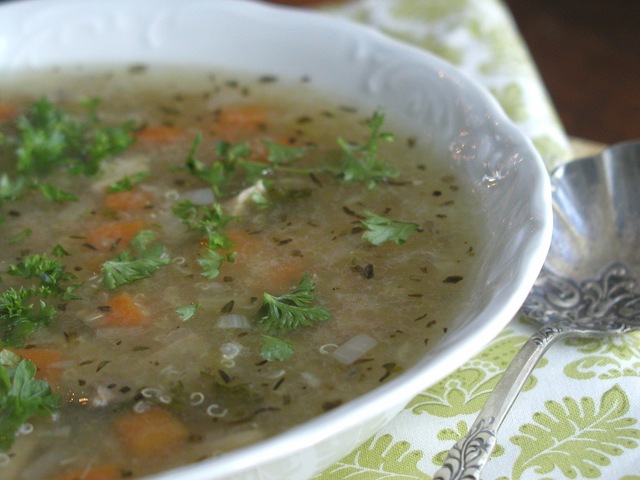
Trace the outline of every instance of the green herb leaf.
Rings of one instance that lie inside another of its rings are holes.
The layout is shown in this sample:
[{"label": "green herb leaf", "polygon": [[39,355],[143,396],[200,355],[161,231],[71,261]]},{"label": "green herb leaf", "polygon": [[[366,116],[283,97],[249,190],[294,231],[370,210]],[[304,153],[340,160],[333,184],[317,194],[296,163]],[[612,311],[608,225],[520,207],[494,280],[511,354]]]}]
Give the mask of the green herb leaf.
[{"label": "green herb leaf", "polygon": [[209,248],[206,253],[204,257],[199,258],[197,261],[203,270],[201,274],[210,280],[215,278],[219,275],[221,266],[225,259],[225,256],[213,249]]},{"label": "green herb leaf", "polygon": [[5,355],[4,350],[0,352],[3,362],[0,366],[0,450],[8,451],[13,444],[17,432],[21,425],[34,416],[51,414],[53,410],[59,407],[59,399],[53,395],[47,382],[35,378],[36,366],[28,360],[24,359],[15,364],[17,358]]},{"label": "green herb leaf", "polygon": [[381,141],[392,141],[394,136],[390,133],[381,133],[380,130],[384,121],[384,115],[380,112],[376,110],[370,122],[370,134],[365,144],[361,146],[350,144],[342,138],[338,138],[338,144],[342,152],[342,164],[340,169],[337,173],[346,183],[363,183],[369,188],[374,188],[377,183],[396,177],[399,173],[392,167],[388,166],[387,161],[378,157],[378,149]]},{"label": "green herb leaf", "polygon": [[142,279],[150,277],[159,269],[170,262],[163,246],[159,244],[148,247],[148,244],[155,239],[155,233],[148,231],[142,231],[131,240],[131,250],[121,252],[117,257],[102,264],[103,272],[103,285],[109,289],[114,289],[120,286]]},{"label": "green herb leaf", "polygon": [[54,185],[47,183],[43,184],[39,184],[39,188],[41,192],[49,201],[54,202],[77,201],[78,199],[75,195],[65,192]]},{"label": "green herb leaf", "polygon": [[14,244],[19,243],[25,240],[32,235],[32,230],[28,228],[25,229],[24,229],[18,234],[13,237],[9,238],[8,243],[10,244]]},{"label": "green herb leaf", "polygon": [[264,139],[262,142],[267,149],[267,162],[278,165],[289,164],[305,156],[309,150],[309,147],[298,147],[278,144]]},{"label": "green herb leaf", "polygon": [[281,361],[288,360],[293,354],[293,348],[290,341],[285,340],[266,335],[262,335],[263,344],[261,350],[261,356],[268,361]]},{"label": "green herb leaf", "polygon": [[414,223],[395,220],[390,219],[386,217],[377,215],[368,211],[363,212],[367,218],[360,223],[368,230],[363,235],[364,238],[374,245],[379,245],[389,241],[393,241],[397,244],[404,244],[410,235],[418,229],[419,225]]},{"label": "green herb leaf", "polygon": [[54,307],[47,305],[43,300],[37,301],[38,308],[30,300],[34,294],[34,290],[21,288],[18,290],[11,288],[0,294],[0,346],[6,346],[14,348],[21,348],[24,344],[27,336],[44,326],[49,325],[55,317],[56,311]]},{"label": "green herb leaf", "polygon": [[196,313],[197,309],[200,305],[199,303],[183,306],[176,308],[176,312],[180,317],[181,321],[187,321],[193,317]]},{"label": "green herb leaf", "polygon": [[52,252],[52,256],[59,258],[61,258],[70,255],[61,245],[57,244],[53,249]]},{"label": "green herb leaf", "polygon": [[26,257],[20,262],[14,265],[10,265],[8,269],[8,274],[26,279],[37,279],[42,287],[36,291],[44,295],[55,295],[63,292],[62,282],[74,279],[75,277],[72,273],[66,272],[65,266],[55,259],[51,258],[44,254],[34,254]]},{"label": "green herb leaf", "polygon": [[42,98],[27,109],[24,115],[17,119],[16,124],[19,134],[15,142],[18,172],[28,175],[47,173],[56,167],[63,167],[72,173],[91,175],[97,173],[101,160],[120,153],[130,146],[133,141],[133,126],[130,121],[115,127],[109,127],[102,124],[99,119],[96,110],[99,101],[94,99],[83,103],[87,114],[82,118],[78,118],[57,108],[47,98]]},{"label": "green herb leaf", "polygon": [[263,293],[263,303],[258,312],[258,322],[270,329],[282,331],[292,330],[304,326],[309,326],[315,323],[328,320],[331,316],[329,311],[321,307],[312,305],[316,299],[314,292],[315,286],[310,276],[305,273],[298,285],[292,292],[281,296],[273,296],[267,293]]},{"label": "green herb leaf", "polygon": [[234,217],[223,214],[221,205],[217,203],[211,206],[203,205],[196,205],[187,199],[175,205],[173,209],[174,214],[179,217],[188,228],[206,237],[208,245],[208,249],[204,257],[198,259],[198,262],[203,269],[202,275],[210,279],[217,277],[221,266],[225,260],[232,262],[234,257],[231,253],[224,255],[217,250],[227,250],[232,247],[233,243],[227,236],[224,231],[225,227]]},{"label": "green herb leaf", "polygon": [[204,236],[209,240],[209,246],[213,248],[229,248],[232,242],[224,234],[224,229],[228,223],[234,219],[234,216],[225,215],[222,209],[222,205],[218,203],[211,205],[196,205],[188,200],[184,200],[175,205],[173,209],[174,214],[182,219],[183,223],[191,230],[195,231]]},{"label": "green herb leaf", "polygon": [[228,183],[230,174],[234,171],[233,163],[225,160],[217,162],[207,165],[199,160],[195,155],[202,141],[202,136],[199,132],[195,138],[185,163],[188,172],[207,183],[212,189],[216,196],[221,196],[223,192],[223,187]]},{"label": "green herb leaf", "polygon": [[126,191],[131,191],[135,185],[143,181],[150,176],[150,172],[146,171],[142,171],[134,174],[130,176],[126,176],[116,182],[113,183],[108,186],[108,192],[113,193],[121,192]]},{"label": "green herb leaf", "polygon": [[56,309],[44,302],[43,298],[51,296],[64,299],[73,299],[80,298],[70,293],[81,285],[81,282],[68,287],[64,282],[74,279],[74,275],[65,271],[65,266],[58,261],[43,255],[29,255],[20,262],[8,267],[7,273],[13,276],[20,277],[26,280],[33,280],[37,283],[29,287],[22,286],[18,289],[11,288],[0,294],[0,345],[19,348],[24,344],[27,336],[42,327],[51,323],[57,314]]}]

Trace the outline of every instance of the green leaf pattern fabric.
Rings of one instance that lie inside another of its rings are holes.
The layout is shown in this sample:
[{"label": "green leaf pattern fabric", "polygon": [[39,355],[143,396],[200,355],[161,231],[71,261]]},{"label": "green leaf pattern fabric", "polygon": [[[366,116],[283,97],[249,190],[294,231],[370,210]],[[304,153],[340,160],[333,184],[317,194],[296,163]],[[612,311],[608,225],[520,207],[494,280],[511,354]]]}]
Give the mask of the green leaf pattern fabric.
[{"label": "green leaf pattern fabric", "polygon": [[[640,333],[606,339],[570,340],[556,344],[539,363],[498,434],[498,443],[484,472],[483,480],[556,480],[571,479],[640,480],[640,379],[636,379],[640,357]],[[432,475],[442,463],[450,447],[465,435],[501,374],[526,339],[535,332],[536,326],[518,317],[479,354],[446,378],[417,395],[396,418],[365,444],[328,469],[316,476],[313,480],[325,480],[415,478],[430,480]]]},{"label": "green leaf pattern fabric", "polygon": [[[593,340],[568,340],[554,345],[537,367],[499,431],[497,447],[483,473],[483,480],[552,480],[575,479],[640,480],[640,334],[630,334],[623,337]],[[528,135],[550,169],[568,160],[572,155],[569,143],[528,52],[505,5],[498,0],[352,0],[325,9],[329,13],[370,25],[398,39],[421,47],[444,58],[474,78],[492,93],[512,120]],[[366,443],[317,476],[313,480],[336,480],[431,479],[453,444],[464,436],[509,362],[536,327],[516,317],[483,351],[446,378],[417,395],[396,418]]]}]

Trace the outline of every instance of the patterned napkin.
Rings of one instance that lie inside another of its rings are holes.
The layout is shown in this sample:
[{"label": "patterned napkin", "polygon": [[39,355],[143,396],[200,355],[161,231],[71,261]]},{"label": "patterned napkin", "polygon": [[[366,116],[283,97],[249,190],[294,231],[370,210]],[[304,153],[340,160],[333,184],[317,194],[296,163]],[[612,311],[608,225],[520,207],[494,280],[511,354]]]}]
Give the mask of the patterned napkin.
[{"label": "patterned napkin", "polygon": [[[572,340],[557,343],[540,362],[499,432],[498,445],[482,476],[486,480],[544,480],[581,479],[640,480],[640,334],[602,340]],[[497,99],[511,118],[535,144],[550,170],[572,157],[571,147],[525,46],[507,9],[499,0],[354,0],[324,9],[332,14],[368,24],[394,37],[419,46],[446,59],[487,88]],[[451,375],[414,398],[394,420],[366,443],[317,476],[313,480],[351,480],[414,479],[429,480],[442,463],[449,448],[467,432],[505,368],[536,327],[516,318],[486,349]]]}]

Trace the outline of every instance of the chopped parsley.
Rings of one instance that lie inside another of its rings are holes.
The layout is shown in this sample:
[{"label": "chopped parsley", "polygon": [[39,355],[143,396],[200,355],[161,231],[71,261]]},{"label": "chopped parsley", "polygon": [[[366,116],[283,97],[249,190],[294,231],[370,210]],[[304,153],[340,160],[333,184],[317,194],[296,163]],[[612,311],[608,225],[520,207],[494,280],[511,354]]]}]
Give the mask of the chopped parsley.
[{"label": "chopped parsley", "polygon": [[332,314],[327,310],[314,304],[316,297],[314,293],[315,285],[310,276],[305,273],[296,288],[289,293],[281,296],[273,296],[267,293],[263,293],[263,302],[257,314],[257,322],[271,330],[286,331],[328,320]]},{"label": "chopped parsley", "polygon": [[191,319],[195,314],[197,310],[200,305],[199,303],[183,306],[176,308],[176,312],[179,316],[182,321],[187,321]]},{"label": "chopped parsley", "polygon": [[150,172],[146,171],[142,171],[134,174],[130,176],[125,176],[121,179],[107,186],[109,193],[114,193],[127,191],[131,191],[135,185],[141,182],[150,176]]},{"label": "chopped parsley", "polygon": [[37,302],[33,302],[34,290],[22,288],[17,289],[11,288],[0,294],[0,346],[20,348],[24,345],[26,337],[40,328],[50,324],[56,316],[55,308],[47,304],[41,299]]},{"label": "chopped parsley", "polygon": [[127,149],[133,142],[133,122],[126,122],[118,126],[108,126],[102,123],[97,114],[98,99],[94,99],[83,102],[84,115],[73,115],[58,108],[44,97],[27,108],[23,114],[11,123],[16,133],[11,135],[0,135],[0,145],[13,152],[16,176],[12,178],[5,173],[0,178],[0,204],[5,200],[14,200],[27,188],[37,188],[48,199],[55,202],[75,201],[76,197],[47,182],[41,184],[39,178],[56,170],[60,170],[73,174],[93,175],[98,172],[102,161]]},{"label": "chopped parsley", "polygon": [[9,288],[0,295],[0,346],[6,346],[19,348],[23,345],[27,336],[42,327],[51,323],[57,314],[56,309],[44,301],[49,297],[60,298],[66,300],[71,300],[80,298],[73,293],[80,283],[66,283],[75,279],[74,275],[66,271],[64,265],[54,259],[43,255],[30,255],[17,264],[9,266],[7,271],[9,275],[33,281],[32,286],[22,286],[18,289]]},{"label": "chopped parsley", "polygon": [[64,191],[52,184],[48,183],[44,183],[39,185],[39,189],[44,196],[51,202],[57,202],[76,201],[78,200],[76,196],[70,193]]},{"label": "chopped parsley", "polygon": [[370,134],[364,145],[354,145],[341,138],[337,140],[342,152],[342,161],[340,169],[335,173],[348,183],[363,183],[369,188],[374,188],[377,183],[396,177],[398,173],[394,168],[388,165],[386,161],[378,156],[379,145],[381,141],[391,142],[394,137],[392,133],[380,132],[385,116],[377,110],[369,123],[370,129]]},{"label": "chopped parsley", "polygon": [[128,284],[141,279],[147,278],[154,274],[159,268],[169,263],[169,258],[166,253],[164,247],[160,244],[148,245],[155,240],[156,234],[151,231],[143,230],[131,240],[131,248],[118,254],[115,259],[107,261],[102,264],[103,272],[103,285],[109,289],[114,289],[122,285]]},{"label": "chopped parsley", "polygon": [[405,243],[409,236],[417,230],[419,225],[415,223],[395,220],[366,211],[364,212],[366,219],[361,222],[366,229],[363,237],[374,245],[379,245],[387,242],[392,241],[399,245]]},{"label": "chopped parsley", "polygon": [[208,248],[204,256],[198,259],[198,262],[203,269],[202,275],[209,279],[217,277],[221,266],[224,261],[233,262],[233,254],[219,252],[231,249],[233,243],[227,236],[224,230],[226,226],[234,217],[223,214],[222,206],[217,203],[210,206],[206,205],[196,205],[187,199],[174,205],[173,211],[175,215],[182,219],[183,223],[191,230],[196,232],[206,238]]},{"label": "chopped parsley", "polygon": [[8,350],[1,350],[0,355],[0,451],[8,451],[14,443],[16,434],[20,427],[32,417],[38,415],[48,415],[60,406],[58,398],[52,394],[50,387],[46,381],[35,378],[36,366],[30,361],[22,358]]},{"label": "chopped parsley", "polygon": [[74,279],[76,277],[71,273],[66,271],[65,266],[54,258],[50,258],[44,254],[36,254],[25,257],[25,259],[14,265],[10,265],[7,271],[10,275],[27,279],[34,279],[38,280],[40,287],[36,289],[37,293],[45,296],[62,294],[65,290],[63,283]]},{"label": "chopped parsley", "polygon": [[61,167],[74,174],[92,175],[98,172],[100,162],[108,157],[122,152],[133,143],[133,124],[128,122],[116,127],[105,126],[99,119],[97,113],[98,100],[94,99],[83,102],[85,114],[82,119],[57,108],[48,99],[43,97],[32,105],[15,122],[19,133],[18,138],[13,140],[17,161],[17,172],[27,175],[48,173],[56,167]]},{"label": "chopped parsley", "polygon": [[224,255],[212,248],[208,248],[204,256],[197,259],[198,263],[202,269],[202,275],[210,280],[216,278],[220,273],[220,269],[224,261],[233,262],[233,258],[232,254]]},{"label": "chopped parsley", "polygon": [[293,354],[293,348],[291,342],[286,340],[281,339],[267,335],[262,335],[262,339],[263,341],[261,351],[261,356],[268,361],[281,361],[288,360]]},{"label": "chopped parsley", "polygon": [[20,243],[24,241],[30,237],[33,231],[29,228],[25,228],[18,234],[8,239],[8,243],[11,244],[15,244]]}]

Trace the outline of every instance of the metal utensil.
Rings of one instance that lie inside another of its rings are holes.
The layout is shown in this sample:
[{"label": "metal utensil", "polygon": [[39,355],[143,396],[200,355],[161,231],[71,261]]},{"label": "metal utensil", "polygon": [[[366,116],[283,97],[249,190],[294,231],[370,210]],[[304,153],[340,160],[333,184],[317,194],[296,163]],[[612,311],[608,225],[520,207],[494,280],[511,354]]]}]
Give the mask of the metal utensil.
[{"label": "metal utensil", "polygon": [[640,329],[640,292],[636,283],[640,273],[640,250],[637,243],[640,238],[640,142],[628,142],[613,146],[598,155],[574,161],[560,167],[551,175],[554,215],[553,235],[550,250],[541,273],[521,310],[525,316],[544,325],[524,345],[509,365],[466,436],[453,446],[443,464],[432,480],[478,479],[496,443],[497,431],[533,369],[554,341],[567,337],[597,337],[624,333]]}]

